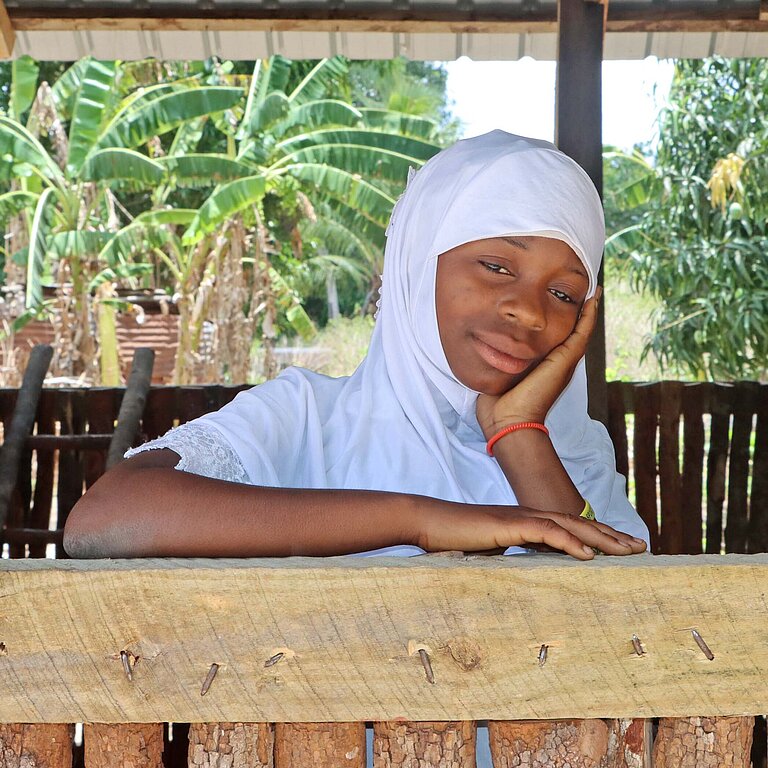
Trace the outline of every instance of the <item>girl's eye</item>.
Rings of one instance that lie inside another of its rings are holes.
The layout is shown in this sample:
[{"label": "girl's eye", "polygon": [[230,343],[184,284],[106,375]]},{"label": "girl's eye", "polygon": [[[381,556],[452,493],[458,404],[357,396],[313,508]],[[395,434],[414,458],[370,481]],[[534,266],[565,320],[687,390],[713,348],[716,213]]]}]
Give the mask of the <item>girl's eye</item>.
[{"label": "girl's eye", "polygon": [[550,293],[557,299],[566,303],[575,303],[574,299],[570,296],[562,291],[555,289],[550,289]]},{"label": "girl's eye", "polygon": [[510,275],[512,274],[508,269],[496,263],[492,262],[481,261],[480,263],[487,269],[492,272],[497,274]]}]

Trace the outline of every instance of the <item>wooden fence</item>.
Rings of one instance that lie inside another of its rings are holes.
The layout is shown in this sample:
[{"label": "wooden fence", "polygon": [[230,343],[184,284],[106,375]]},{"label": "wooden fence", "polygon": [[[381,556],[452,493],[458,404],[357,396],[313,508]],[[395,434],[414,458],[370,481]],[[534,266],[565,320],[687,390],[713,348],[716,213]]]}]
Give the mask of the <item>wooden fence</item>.
[{"label": "wooden fence", "polygon": [[[768,710],[768,644],[765,640],[768,555],[599,558],[584,564],[559,554],[515,557],[463,557],[92,561],[0,560],[0,766],[72,767],[72,722],[85,722],[84,766],[161,766],[164,721],[189,721],[188,766],[363,767],[366,763],[365,722],[373,722],[373,765],[377,768],[475,767],[476,722],[487,720],[493,766],[553,766],[577,768],[749,766],[753,716]],[[647,718],[660,717],[655,738]]]},{"label": "wooden fence", "polygon": [[[768,551],[768,385],[746,381],[727,385],[671,382],[640,384],[612,382],[609,386],[609,431],[616,447],[618,468],[629,479],[630,494],[651,531],[653,552],[666,554]],[[35,434],[28,442],[5,531],[0,531],[0,544],[7,543],[12,557],[43,556],[48,544],[54,543],[60,557],[61,528],[77,498],[104,472],[108,444],[121,402],[123,389],[44,389],[39,406]],[[157,437],[171,427],[222,406],[245,386],[152,387],[147,400],[141,429],[145,438]],[[16,398],[16,390],[0,390],[0,419],[6,427]]]}]

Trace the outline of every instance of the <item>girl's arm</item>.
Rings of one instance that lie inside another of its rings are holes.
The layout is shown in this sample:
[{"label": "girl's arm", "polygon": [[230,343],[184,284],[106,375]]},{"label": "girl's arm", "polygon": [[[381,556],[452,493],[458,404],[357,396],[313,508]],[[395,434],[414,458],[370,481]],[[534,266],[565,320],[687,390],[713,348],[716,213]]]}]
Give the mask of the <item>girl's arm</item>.
[{"label": "girl's arm", "polygon": [[639,542],[600,523],[590,523],[567,515],[513,507],[458,504],[415,495],[369,491],[285,489],[231,483],[174,469],[180,457],[170,449],[146,451],[122,462],[99,479],[74,507],[67,521],[64,534],[64,548],[73,557],[223,556],[241,557],[305,555],[318,556],[353,553],[401,544],[413,544],[429,551],[451,550],[482,551],[529,543],[544,544],[584,560],[593,557],[592,546],[610,554],[629,554],[643,549]]},{"label": "girl's arm", "polygon": [[[576,366],[585,353],[588,341],[596,323],[598,302],[599,294],[586,302],[574,329],[568,338],[551,352],[529,375],[508,392],[499,397],[479,395],[476,413],[487,440],[508,425],[529,421],[543,423],[548,412],[571,378]],[[555,509],[578,516],[584,508],[584,501],[565,470],[548,436],[542,431],[527,428],[511,432],[494,444],[493,453],[507,478],[520,504],[541,509]]]}]

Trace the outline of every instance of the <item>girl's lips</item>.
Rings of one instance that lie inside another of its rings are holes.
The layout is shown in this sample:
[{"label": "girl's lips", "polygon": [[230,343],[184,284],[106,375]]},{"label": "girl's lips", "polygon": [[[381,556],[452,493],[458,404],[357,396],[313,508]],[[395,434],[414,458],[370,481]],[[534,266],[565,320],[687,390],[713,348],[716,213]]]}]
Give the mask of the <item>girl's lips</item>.
[{"label": "girl's lips", "polygon": [[501,351],[481,340],[475,337],[476,347],[481,358],[490,366],[506,374],[511,375],[519,374],[526,370],[531,364],[531,359],[518,358]]}]

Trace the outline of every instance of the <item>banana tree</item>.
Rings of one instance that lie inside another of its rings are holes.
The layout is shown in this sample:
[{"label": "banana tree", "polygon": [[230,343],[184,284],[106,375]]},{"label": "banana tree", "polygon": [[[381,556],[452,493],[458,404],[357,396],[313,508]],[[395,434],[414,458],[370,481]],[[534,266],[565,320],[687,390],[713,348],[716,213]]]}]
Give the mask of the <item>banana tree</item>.
[{"label": "banana tree", "polygon": [[[192,85],[182,88],[161,84],[121,98],[114,88],[121,64],[85,59],[73,65],[53,88],[41,87],[38,92],[39,109],[31,127],[9,116],[0,117],[0,155],[8,160],[0,169],[0,180],[20,179],[30,244],[10,257],[26,262],[27,307],[34,311],[44,311],[42,284],[47,277],[60,285],[71,282],[67,303],[76,321],[69,324],[71,338],[64,340],[75,350],[68,369],[59,372],[95,378],[96,342],[91,331],[92,308],[89,287],[104,266],[97,256],[119,227],[117,190],[153,189],[167,179],[168,169],[146,154],[145,147],[157,137],[195,119],[227,110],[241,98],[241,89],[223,86]],[[41,144],[32,128],[54,134],[51,153]],[[11,207],[22,203],[22,195],[0,197],[0,206]],[[68,121],[68,132],[63,132],[63,119]]]}]

